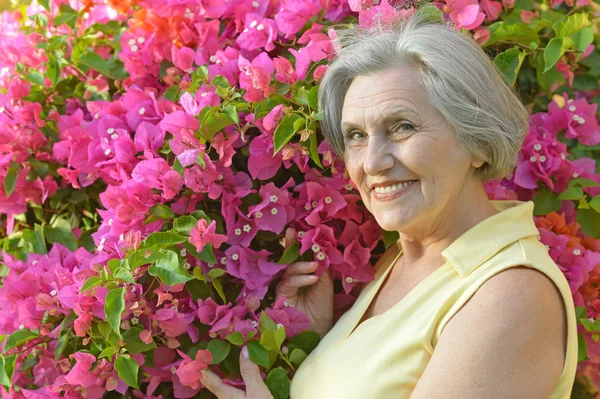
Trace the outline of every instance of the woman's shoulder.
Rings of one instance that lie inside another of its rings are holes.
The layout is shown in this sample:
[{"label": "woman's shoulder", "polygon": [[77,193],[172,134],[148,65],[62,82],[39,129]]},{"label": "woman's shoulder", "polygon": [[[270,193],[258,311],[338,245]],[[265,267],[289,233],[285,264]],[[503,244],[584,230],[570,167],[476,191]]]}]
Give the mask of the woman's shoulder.
[{"label": "woman's shoulder", "polygon": [[[564,367],[567,373],[560,384],[567,384],[575,367],[572,354],[574,346],[567,332],[571,332],[566,315],[561,293],[550,278],[540,271],[524,266],[515,266],[495,274],[487,279],[446,325],[435,347],[435,360],[430,363],[417,397],[426,397],[429,391],[451,383],[468,397],[469,389],[476,389],[478,394],[489,389],[489,395],[498,388],[501,375],[508,387],[524,392],[529,391],[522,381],[537,381],[540,385],[534,388],[540,392],[548,392],[548,398],[555,387]],[[475,375],[481,383],[479,387],[472,386],[472,380]],[[452,375],[452,380],[444,379],[446,374]],[[543,379],[535,378],[540,375],[548,376]],[[483,394],[472,396],[487,397]],[[567,344],[570,349],[567,353]]]}]

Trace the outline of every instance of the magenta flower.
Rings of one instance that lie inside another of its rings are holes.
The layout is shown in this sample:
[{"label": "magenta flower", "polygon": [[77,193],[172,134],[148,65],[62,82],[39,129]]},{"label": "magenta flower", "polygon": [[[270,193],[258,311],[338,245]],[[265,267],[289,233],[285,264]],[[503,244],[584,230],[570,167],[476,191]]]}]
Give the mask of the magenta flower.
[{"label": "magenta flower", "polygon": [[195,226],[190,232],[189,242],[196,247],[197,252],[201,252],[207,244],[211,244],[214,248],[218,248],[227,241],[227,236],[216,233],[216,224],[215,219],[211,221],[210,225],[207,226],[205,219],[199,219]]},{"label": "magenta flower", "polygon": [[200,380],[202,376],[203,371],[208,369],[208,367],[212,360],[212,355],[210,351],[206,350],[198,350],[193,361],[187,354],[177,350],[180,356],[184,359],[177,369],[176,373],[181,383],[182,384],[193,389],[198,389],[202,387]]},{"label": "magenta flower", "polygon": [[285,188],[294,186],[294,181],[293,180],[280,189],[276,187],[272,182],[261,187],[259,194],[262,199],[261,203],[248,208],[248,217],[252,217],[256,226],[263,230],[271,231],[277,234],[281,233],[287,223],[291,222],[294,217],[295,213],[294,209],[290,201],[290,194]]},{"label": "magenta flower", "polygon": [[273,62],[266,52],[262,52],[250,62],[240,55],[238,65],[241,72],[239,79],[240,87],[247,91],[243,98],[249,102],[257,102],[269,97],[275,91],[274,87],[270,86],[271,76],[274,71],[274,66]]},{"label": "magenta flower", "polygon": [[72,369],[65,376],[65,380],[70,384],[74,386],[90,387],[96,383],[97,378],[91,371],[92,364],[96,361],[96,357],[91,354],[82,352],[77,352],[69,357],[76,360],[76,362]]},{"label": "magenta flower", "polygon": [[485,14],[481,12],[479,3],[475,0],[448,0],[447,4],[451,11],[450,16],[451,20],[455,24],[457,29],[463,28],[469,30],[473,30],[481,25],[485,18]]},{"label": "magenta flower", "polygon": [[267,51],[273,51],[275,47],[273,42],[277,37],[279,30],[274,20],[262,16],[254,13],[248,13],[245,17],[245,22],[243,31],[236,40],[241,49],[251,51],[263,48]]}]

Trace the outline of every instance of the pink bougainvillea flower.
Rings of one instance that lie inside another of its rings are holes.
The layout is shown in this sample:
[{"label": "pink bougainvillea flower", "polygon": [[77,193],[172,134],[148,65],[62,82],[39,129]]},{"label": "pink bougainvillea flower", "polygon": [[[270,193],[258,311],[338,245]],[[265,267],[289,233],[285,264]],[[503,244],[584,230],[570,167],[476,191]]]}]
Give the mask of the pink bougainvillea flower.
[{"label": "pink bougainvillea flower", "polygon": [[414,7],[407,9],[400,9],[400,10],[389,4],[388,0],[383,0],[380,4],[367,9],[363,9],[359,14],[359,27],[370,27],[379,23],[384,24],[388,24],[392,23],[398,19],[410,17],[415,11]]},{"label": "pink bougainvillea flower", "polygon": [[194,71],[193,66],[194,59],[196,54],[191,48],[185,47],[178,48],[177,46],[173,45],[171,48],[172,61],[174,65],[182,70],[187,73],[191,73]]},{"label": "pink bougainvillea flower", "polygon": [[69,357],[76,360],[76,362],[72,369],[65,376],[65,380],[70,384],[76,386],[89,387],[95,384],[98,378],[91,372],[91,365],[96,361],[96,357],[91,354],[82,352],[77,352]]},{"label": "pink bougainvillea flower", "polygon": [[138,163],[132,172],[132,178],[139,182],[147,185],[152,188],[163,191],[162,197],[166,200],[171,200],[178,194],[182,184],[182,179],[178,172],[171,169],[171,168],[165,160],[161,158],[154,158],[156,159],[146,160]]},{"label": "pink bougainvillea flower", "polygon": [[600,127],[596,115],[598,104],[589,104],[585,98],[573,99],[568,99],[567,93],[563,93],[566,105],[562,109],[554,100],[549,104],[548,109],[550,121],[556,125],[559,129],[566,129],[566,138],[575,138],[583,144],[592,146],[600,143]]},{"label": "pink bougainvillea flower", "polygon": [[179,355],[184,359],[177,369],[176,373],[180,380],[181,384],[191,387],[193,389],[198,389],[202,387],[200,380],[202,376],[203,371],[208,369],[208,367],[212,360],[212,355],[210,351],[206,350],[198,350],[194,360],[193,360],[186,354],[178,350]]},{"label": "pink bougainvillea flower", "polygon": [[239,69],[241,72],[239,79],[240,87],[247,91],[243,97],[246,101],[253,102],[257,102],[269,97],[275,91],[274,87],[270,85],[271,77],[274,71],[274,66],[273,62],[267,53],[262,52],[250,62],[242,56],[239,57]]},{"label": "pink bougainvillea flower", "polygon": [[448,0],[447,4],[450,10],[450,17],[456,26],[457,29],[463,28],[468,30],[472,30],[480,26],[484,20],[486,15],[481,12],[480,6],[477,0]]},{"label": "pink bougainvillea flower", "polygon": [[[263,230],[271,231],[277,234],[281,233],[287,223],[291,222],[294,217],[295,213],[293,206],[291,205],[290,194],[285,188],[279,189],[273,183],[269,183],[261,187],[259,194],[262,199],[261,203],[248,208],[248,217],[252,217],[256,226]],[[294,184],[293,179],[290,184],[285,186],[290,186]]]},{"label": "pink bougainvillea flower", "polygon": [[236,40],[240,48],[251,51],[258,50],[263,48],[267,51],[272,51],[275,49],[274,40],[278,37],[279,30],[275,21],[273,20],[254,13],[248,13],[245,17],[245,22],[244,29]]},{"label": "pink bougainvillea flower", "polygon": [[216,221],[213,219],[208,227],[205,219],[200,219],[190,232],[189,242],[195,246],[197,251],[200,253],[207,244],[212,244],[213,248],[218,248],[227,241],[227,236],[216,233]]}]

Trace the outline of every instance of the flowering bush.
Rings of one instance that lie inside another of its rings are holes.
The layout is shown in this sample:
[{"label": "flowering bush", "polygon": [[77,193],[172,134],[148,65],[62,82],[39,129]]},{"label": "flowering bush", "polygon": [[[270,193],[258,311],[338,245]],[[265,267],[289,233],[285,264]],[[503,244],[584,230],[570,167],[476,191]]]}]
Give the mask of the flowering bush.
[{"label": "flowering bush", "polygon": [[[0,392],[3,398],[98,398],[112,394],[149,398],[214,397],[198,382],[202,371],[210,368],[230,384],[242,388],[238,360],[241,346],[248,345],[251,360],[264,368],[266,383],[276,398],[287,398],[292,374],[319,341],[305,315],[274,295],[274,286],[287,265],[299,259],[319,261],[317,276],[330,269],[336,277],[335,319],[350,307],[357,293],[354,287],[373,278],[372,264],[398,237],[379,228],[319,130],[318,84],[335,52],[335,34],[329,27],[341,23],[371,24],[376,19],[390,20],[412,14],[414,8],[393,1],[351,0],[107,0],[103,1],[33,0],[0,15],[0,203],[2,238],[2,286],[0,290]],[[600,382],[600,175],[596,163],[600,149],[598,117],[600,62],[598,30],[600,6],[587,0],[552,0],[550,4],[521,0],[452,0],[436,3],[438,15],[473,36],[487,50],[532,111],[531,128],[512,178],[485,183],[491,199],[533,200],[540,238],[569,281],[579,315],[580,368],[576,391],[595,393]]]}]

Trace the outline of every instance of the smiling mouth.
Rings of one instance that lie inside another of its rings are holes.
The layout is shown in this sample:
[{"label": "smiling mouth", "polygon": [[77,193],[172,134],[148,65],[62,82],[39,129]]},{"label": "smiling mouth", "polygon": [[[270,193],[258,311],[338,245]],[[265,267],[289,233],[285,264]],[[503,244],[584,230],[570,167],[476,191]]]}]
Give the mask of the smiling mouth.
[{"label": "smiling mouth", "polygon": [[400,191],[413,184],[417,182],[417,180],[412,180],[397,184],[395,184],[383,187],[376,187],[371,191],[373,191],[378,194],[392,194],[398,191]]}]

